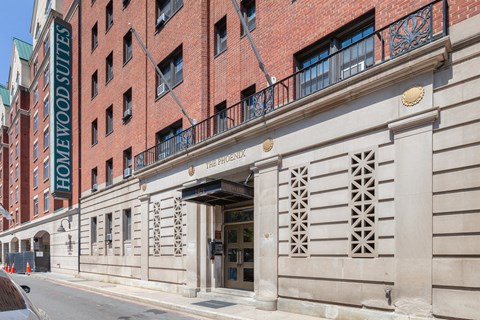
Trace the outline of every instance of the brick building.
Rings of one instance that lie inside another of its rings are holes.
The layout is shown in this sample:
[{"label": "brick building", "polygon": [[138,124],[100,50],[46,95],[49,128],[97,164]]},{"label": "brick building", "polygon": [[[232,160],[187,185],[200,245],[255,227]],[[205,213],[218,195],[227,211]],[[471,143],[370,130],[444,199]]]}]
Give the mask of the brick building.
[{"label": "brick building", "polygon": [[[228,0],[167,0],[131,1],[95,0],[63,4],[63,17],[72,24],[72,71],[72,125],[73,199],[79,198],[79,274],[86,278],[144,286],[186,295],[254,303],[259,309],[278,309],[336,319],[363,317],[382,319],[419,319],[425,317],[475,319],[480,312],[478,305],[479,207],[478,197],[479,151],[478,73],[480,46],[480,3],[469,1],[407,1],[347,2],[243,0],[237,3],[246,25],[242,27],[235,6]],[[264,75],[244,28],[248,29],[266,68]],[[65,217],[77,213],[73,201],[61,204]],[[58,233],[58,247],[65,251],[65,234]],[[27,85],[32,101],[36,80]],[[150,53],[153,64],[142,49],[136,35]],[[29,193],[40,196],[46,185]],[[41,51],[34,42],[33,56]]]},{"label": "brick building", "polygon": [[[72,273],[78,270],[77,230],[79,193],[77,188],[67,197],[52,194],[57,190],[52,187],[51,181],[56,175],[51,171],[57,168],[55,148],[57,138],[53,130],[57,113],[54,104],[58,101],[54,75],[51,64],[57,65],[55,58],[57,45],[53,38],[54,21],[65,19],[76,26],[75,15],[77,5],[76,1],[60,1],[40,0],[34,2],[31,25],[32,45],[18,39],[14,39],[10,75],[9,79],[10,107],[3,110],[6,120],[3,124],[2,139],[4,146],[2,153],[2,187],[9,191],[1,194],[8,198],[1,202],[11,215],[11,220],[3,219],[3,232],[0,237],[2,256],[2,260],[10,263],[17,258],[8,253],[33,252],[31,264],[34,270],[54,270],[60,272]],[[79,151],[78,121],[73,121],[70,134],[72,142],[72,154],[78,157]],[[78,160],[70,164],[74,181],[78,181]],[[78,120],[78,99],[72,102],[72,112]],[[66,233],[56,231],[62,223],[69,226]],[[72,43],[72,55],[78,56],[77,47]],[[77,85],[76,79],[72,79],[72,89]],[[78,67],[74,58],[71,68]],[[78,90],[72,90],[72,97]]]}]

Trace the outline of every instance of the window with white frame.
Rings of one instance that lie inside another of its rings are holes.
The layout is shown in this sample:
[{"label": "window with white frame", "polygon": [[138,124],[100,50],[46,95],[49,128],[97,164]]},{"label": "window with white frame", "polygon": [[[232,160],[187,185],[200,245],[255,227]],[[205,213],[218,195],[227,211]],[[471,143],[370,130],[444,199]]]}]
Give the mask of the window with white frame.
[{"label": "window with white frame", "polygon": [[9,197],[9,199],[10,207],[14,206],[13,205],[13,191],[11,191]]},{"label": "window with white frame", "polygon": [[36,105],[38,101],[38,86],[36,86],[34,90],[34,105]]},{"label": "window with white frame", "polygon": [[49,146],[49,129],[47,126],[44,130],[44,149],[47,149]]},{"label": "window with white frame", "polygon": [[183,6],[183,0],[156,0],[156,7],[157,11],[156,22],[156,28],[157,32],[175,13]]},{"label": "window with white frame", "polygon": [[[242,0],[240,4],[243,17],[246,23],[249,32],[253,31],[254,28],[255,30],[256,24],[256,11],[255,0]],[[245,35],[245,31],[243,30],[243,26],[241,26],[241,35]]]},{"label": "window with white frame", "polygon": [[33,119],[33,131],[35,134],[38,130],[38,124],[39,126],[38,117],[38,112],[39,111],[35,112]]},{"label": "window with white frame", "polygon": [[124,241],[130,241],[132,236],[132,224],[131,209],[125,209],[123,212],[123,237]]},{"label": "window with white frame", "polygon": [[44,88],[49,82],[49,70],[48,66],[47,66],[44,71]]},{"label": "window with white frame", "polygon": [[50,196],[49,191],[48,189],[44,191],[44,196],[43,194],[44,200],[44,212],[48,212],[49,210],[49,206],[50,200],[49,202]]},{"label": "window with white frame", "polygon": [[10,171],[10,186],[13,186],[14,179],[13,178],[13,171],[14,170]]},{"label": "window with white frame", "polygon": [[33,214],[35,217],[38,216],[38,197],[36,196],[33,200]]},{"label": "window with white frame", "polygon": [[33,158],[35,161],[38,157],[38,140],[35,140],[34,144],[33,145]]},{"label": "window with white frame", "polygon": [[19,154],[19,144],[20,143],[16,142],[15,147],[15,157],[18,158]]},{"label": "window with white frame", "polygon": [[49,114],[49,99],[47,96],[44,100],[43,116],[44,120]]},{"label": "window with white frame", "polygon": [[38,187],[38,168],[35,168],[33,171],[33,187],[34,189]]},{"label": "window with white frame", "polygon": [[44,172],[43,176],[43,180],[45,181],[49,179],[49,158],[47,158],[44,160],[43,167],[43,172]]},{"label": "window with white frame", "polygon": [[15,180],[18,180],[19,176],[19,166],[20,165],[16,164],[15,169]]},{"label": "window with white frame", "polygon": [[214,27],[215,35],[215,55],[218,55],[227,49],[227,23],[226,16],[225,16],[217,22]]},{"label": "window with white frame", "polygon": [[18,136],[19,130],[19,124],[18,119],[15,123],[15,136]]},{"label": "window with white frame", "polygon": [[19,189],[18,185],[15,189],[15,202],[17,203],[19,200]]}]

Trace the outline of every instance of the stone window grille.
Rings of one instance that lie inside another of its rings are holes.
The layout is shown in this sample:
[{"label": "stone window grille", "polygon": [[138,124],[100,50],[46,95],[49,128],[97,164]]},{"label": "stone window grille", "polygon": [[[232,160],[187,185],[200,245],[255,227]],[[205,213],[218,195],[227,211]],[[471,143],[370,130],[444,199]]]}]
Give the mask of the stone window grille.
[{"label": "stone window grille", "polygon": [[160,240],[161,216],[160,202],[156,202],[154,203],[153,226],[153,254],[156,255],[160,255],[160,247],[161,249]]},{"label": "stone window grille", "polygon": [[290,189],[291,187],[290,200],[290,256],[295,257],[305,257],[309,256],[308,248],[309,246],[309,242],[308,227],[309,229],[308,215],[310,210],[309,205],[309,175],[307,166],[302,166],[290,170]]},{"label": "stone window grille", "polygon": [[183,254],[183,204],[180,198],[175,198],[174,201],[174,255],[177,256],[182,256]]},{"label": "stone window grille", "polygon": [[350,244],[349,253],[350,257],[377,257],[377,238],[376,228],[377,222],[376,209],[378,201],[377,194],[377,183],[376,174],[377,162],[375,150],[368,150],[357,153],[350,154],[349,186],[350,196],[349,202],[350,218],[350,233],[349,240]]}]

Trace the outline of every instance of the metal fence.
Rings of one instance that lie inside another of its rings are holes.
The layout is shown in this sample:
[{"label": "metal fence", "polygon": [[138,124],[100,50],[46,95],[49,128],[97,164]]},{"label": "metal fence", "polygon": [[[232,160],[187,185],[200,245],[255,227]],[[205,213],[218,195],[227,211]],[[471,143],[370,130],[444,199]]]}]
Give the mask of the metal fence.
[{"label": "metal fence", "polygon": [[321,59],[315,63],[293,74],[223,110],[174,136],[146,150],[135,156],[135,171],[139,170],[158,162],[163,161],[193,146],[230,130],[298,100],[378,65],[402,55],[442,37],[447,35],[448,27],[447,0],[436,0],[421,8],[370,34]]}]

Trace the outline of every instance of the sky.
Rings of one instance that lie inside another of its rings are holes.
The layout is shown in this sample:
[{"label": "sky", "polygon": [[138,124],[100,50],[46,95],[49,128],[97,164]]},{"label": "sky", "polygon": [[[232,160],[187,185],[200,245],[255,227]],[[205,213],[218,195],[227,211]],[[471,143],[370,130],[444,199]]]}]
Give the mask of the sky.
[{"label": "sky", "polygon": [[5,85],[8,80],[9,68],[11,62],[13,37],[17,38],[32,44],[32,37],[29,32],[34,0],[0,0],[0,79],[0,83]]}]

